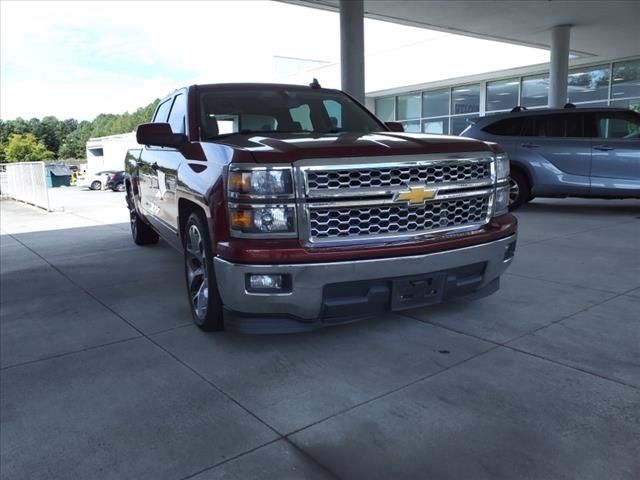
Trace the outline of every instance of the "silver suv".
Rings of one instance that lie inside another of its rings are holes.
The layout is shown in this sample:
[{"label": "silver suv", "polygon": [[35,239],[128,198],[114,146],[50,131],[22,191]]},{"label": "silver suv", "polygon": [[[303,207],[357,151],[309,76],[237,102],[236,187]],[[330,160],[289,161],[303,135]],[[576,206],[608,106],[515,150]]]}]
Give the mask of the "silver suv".
[{"label": "silver suv", "polygon": [[610,108],[576,108],[527,110],[517,106],[512,112],[492,115],[481,118],[462,132],[462,136],[498,143],[509,155],[511,162],[510,210],[514,209],[536,197],[640,198],[640,114],[629,110]]}]

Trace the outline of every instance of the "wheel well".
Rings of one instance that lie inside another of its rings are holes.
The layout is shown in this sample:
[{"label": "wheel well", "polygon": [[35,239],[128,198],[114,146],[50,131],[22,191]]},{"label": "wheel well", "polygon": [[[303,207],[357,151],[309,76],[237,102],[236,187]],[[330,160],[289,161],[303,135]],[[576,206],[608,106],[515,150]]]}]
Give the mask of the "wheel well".
[{"label": "wheel well", "polygon": [[518,164],[511,163],[510,168],[511,171],[516,171],[522,174],[527,180],[529,184],[529,188],[533,187],[533,182],[530,174],[526,168]]},{"label": "wheel well", "polygon": [[183,241],[184,237],[184,232],[186,225],[188,219],[191,213],[198,212],[202,214],[206,218],[204,214],[204,210],[200,206],[193,202],[189,200],[185,199],[179,199],[178,208],[179,226],[179,230],[181,241]]}]

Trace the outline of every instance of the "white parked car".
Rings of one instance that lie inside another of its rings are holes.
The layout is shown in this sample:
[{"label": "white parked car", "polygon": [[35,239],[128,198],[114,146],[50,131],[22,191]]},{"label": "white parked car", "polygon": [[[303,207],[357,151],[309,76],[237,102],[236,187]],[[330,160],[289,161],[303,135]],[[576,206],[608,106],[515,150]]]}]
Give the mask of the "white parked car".
[{"label": "white parked car", "polygon": [[77,186],[80,187],[88,188],[92,190],[101,190],[105,188],[110,176],[116,171],[112,170],[108,170],[106,171],[102,171],[95,173],[83,173],[77,176],[76,183]]}]

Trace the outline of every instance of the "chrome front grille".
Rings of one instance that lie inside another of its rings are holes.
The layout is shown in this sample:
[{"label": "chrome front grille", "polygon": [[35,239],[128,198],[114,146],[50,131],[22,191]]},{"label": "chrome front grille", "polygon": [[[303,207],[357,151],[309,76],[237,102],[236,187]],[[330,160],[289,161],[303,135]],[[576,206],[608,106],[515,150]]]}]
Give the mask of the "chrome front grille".
[{"label": "chrome front grille", "polygon": [[491,161],[486,162],[421,166],[366,168],[360,170],[346,169],[327,171],[309,171],[307,175],[308,190],[331,190],[376,187],[396,187],[411,184],[423,184],[430,183],[434,184],[450,182],[491,179]]},{"label": "chrome front grille", "polygon": [[399,156],[368,159],[351,158],[301,161],[296,164],[296,182],[299,207],[298,225],[302,239],[312,244],[326,244],[400,239],[476,228],[487,223],[491,217],[494,198],[495,168],[490,154],[445,154],[441,155]]},{"label": "chrome front grille", "polygon": [[487,216],[489,207],[488,197],[484,196],[430,202],[418,207],[407,206],[388,206],[317,209],[313,208],[309,211],[310,229],[312,238],[317,239],[372,236],[405,233],[420,233],[472,224],[481,224]]}]

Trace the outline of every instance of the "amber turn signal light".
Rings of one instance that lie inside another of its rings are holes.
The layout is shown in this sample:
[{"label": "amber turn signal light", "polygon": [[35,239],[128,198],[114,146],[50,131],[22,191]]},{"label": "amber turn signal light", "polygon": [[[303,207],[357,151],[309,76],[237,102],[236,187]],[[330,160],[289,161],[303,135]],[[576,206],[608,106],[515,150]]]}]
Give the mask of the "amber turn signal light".
[{"label": "amber turn signal light", "polygon": [[230,212],[231,216],[231,225],[233,229],[242,231],[244,230],[248,230],[252,227],[253,221],[253,216],[251,210],[233,210]]}]

